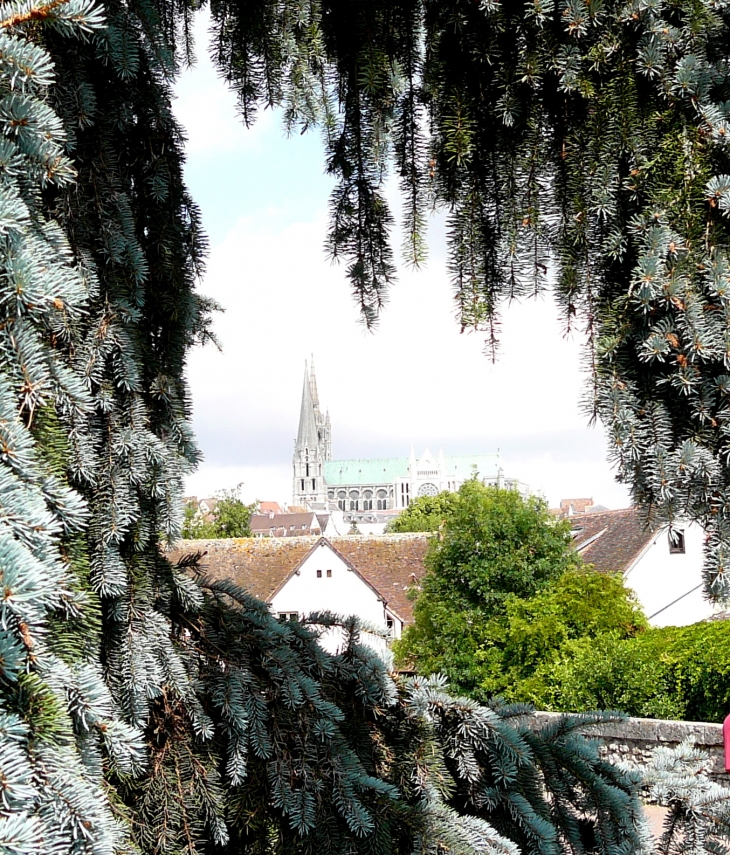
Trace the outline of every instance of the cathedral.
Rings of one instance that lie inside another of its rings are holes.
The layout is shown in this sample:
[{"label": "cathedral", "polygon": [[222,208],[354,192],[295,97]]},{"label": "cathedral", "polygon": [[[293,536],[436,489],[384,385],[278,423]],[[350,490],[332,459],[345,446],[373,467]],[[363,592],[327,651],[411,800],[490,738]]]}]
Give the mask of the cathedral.
[{"label": "cathedral", "polygon": [[441,452],[435,458],[428,449],[417,459],[412,449],[409,457],[333,460],[330,417],[321,413],[313,364],[309,369],[306,363],[298,431],[293,458],[293,505],[316,511],[343,512],[355,514],[399,511],[407,507],[413,498],[436,495],[444,490],[456,491],[464,481],[475,475],[483,482],[529,494],[527,486],[513,479],[505,479],[498,454],[446,456]]}]

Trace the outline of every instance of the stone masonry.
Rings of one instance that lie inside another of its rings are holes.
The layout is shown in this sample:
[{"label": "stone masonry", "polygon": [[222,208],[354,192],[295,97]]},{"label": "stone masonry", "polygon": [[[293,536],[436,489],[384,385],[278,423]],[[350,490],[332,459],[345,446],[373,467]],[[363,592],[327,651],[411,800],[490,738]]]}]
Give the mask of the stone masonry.
[{"label": "stone masonry", "polygon": [[[725,770],[722,725],[712,723],[630,718],[620,721],[587,726],[584,732],[586,736],[596,738],[602,743],[601,752],[613,762],[621,762],[640,767],[648,763],[653,749],[658,746],[674,747],[684,740],[689,740],[709,755],[707,774],[719,783],[730,786],[730,776]],[[532,717],[536,725],[560,713],[535,712]]]}]

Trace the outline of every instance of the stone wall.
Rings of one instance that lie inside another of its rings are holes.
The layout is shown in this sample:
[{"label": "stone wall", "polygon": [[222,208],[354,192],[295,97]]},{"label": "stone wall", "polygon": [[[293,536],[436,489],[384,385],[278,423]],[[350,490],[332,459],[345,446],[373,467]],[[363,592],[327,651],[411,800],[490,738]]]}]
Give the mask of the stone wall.
[{"label": "stone wall", "polygon": [[[725,770],[722,725],[713,723],[628,718],[622,721],[587,726],[584,733],[602,741],[602,752],[612,761],[619,761],[642,767],[648,762],[652,749],[660,745],[674,747],[684,740],[690,740],[709,755],[708,774],[720,783],[730,786],[730,775]],[[560,714],[547,712],[535,712],[535,724]]]}]

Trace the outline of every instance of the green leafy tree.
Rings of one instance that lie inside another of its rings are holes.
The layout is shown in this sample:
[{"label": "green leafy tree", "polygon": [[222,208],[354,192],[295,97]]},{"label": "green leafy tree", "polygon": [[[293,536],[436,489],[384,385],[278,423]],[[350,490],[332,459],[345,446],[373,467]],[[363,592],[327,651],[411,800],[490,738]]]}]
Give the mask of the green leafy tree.
[{"label": "green leafy tree", "polygon": [[[571,642],[602,648],[605,643],[618,639],[632,638],[648,629],[648,624],[633,594],[626,588],[620,575],[608,575],[586,568],[566,572],[548,588],[529,598],[509,598],[504,617],[490,622],[486,632],[485,651],[490,651],[499,668],[493,675],[486,675],[479,687],[479,697],[499,694],[510,700],[531,702],[544,709],[548,683],[547,675],[555,662],[564,658]],[[598,705],[586,709],[604,708]],[[574,711],[566,705],[565,711]],[[479,650],[478,658],[485,655]]]},{"label": "green leafy tree", "polygon": [[215,536],[223,538],[248,537],[252,534],[250,524],[252,515],[255,513],[258,503],[245,504],[240,500],[239,490],[228,490],[220,493],[214,514],[214,520]]},{"label": "green leafy tree", "polygon": [[441,527],[455,503],[454,492],[444,491],[435,496],[428,496],[418,497],[393,520],[388,523],[385,531],[394,533],[405,532],[436,532]]},{"label": "green leafy tree", "polygon": [[722,722],[730,708],[730,626],[724,621],[700,623],[684,627],[652,628],[633,637],[615,633],[602,637],[600,644],[579,638],[567,643],[556,658],[542,669],[542,679],[531,698],[542,708],[578,711],[598,708],[617,709],[636,716]]},{"label": "green leafy tree", "polygon": [[[194,560],[173,567],[159,549],[181,533],[183,479],[199,459],[191,428],[185,363],[191,345],[210,339],[211,302],[195,292],[207,245],[183,179],[184,137],[171,112],[171,85],[192,54],[191,23],[200,0],[107,0],[102,11],[87,0],[12,0],[0,14],[0,560],[4,590],[0,628],[0,848],[12,855],[52,853],[341,852],[556,852],[593,849],[610,855],[639,849],[633,778],[604,764],[575,734],[576,719],[563,719],[548,733],[531,735],[516,712],[451,698],[433,683],[393,684],[375,655],[360,645],[354,624],[342,655],[327,657],[307,629],[280,625],[257,603],[223,583],[206,583],[193,575]],[[730,551],[728,436],[728,137],[730,24],[719,0],[496,3],[378,0],[213,2],[211,6],[215,59],[248,124],[260,108],[283,105],[288,131],[321,125],[326,131],[328,171],[335,177],[328,250],[344,262],[366,325],[375,324],[394,274],[384,180],[392,157],[404,192],[406,249],[414,264],[423,261],[427,213],[435,204],[448,210],[449,267],[462,328],[484,329],[493,344],[501,301],[546,287],[549,255],[558,269],[556,293],[568,322],[586,326],[594,384],[593,407],[606,424],[620,476],[660,519],[685,514],[708,525],[707,584],[717,595],[726,592]],[[531,582],[526,555],[473,578],[467,604],[489,589],[491,614],[504,613],[506,597],[534,593],[552,574],[548,551],[537,556]],[[581,840],[577,817],[589,816],[595,840]],[[457,551],[445,562],[459,581]]]},{"label": "green leafy tree", "polygon": [[495,634],[492,620],[504,618],[516,598],[524,599],[532,596],[582,563],[571,547],[569,524],[551,517],[544,502],[536,498],[523,499],[516,491],[499,489],[469,479],[452,497],[438,537],[431,541],[426,559],[427,572],[421,583],[414,609],[414,625],[408,628],[396,648],[398,659],[427,674],[443,672],[460,691],[473,692],[484,676],[484,655],[488,656],[489,638]]},{"label": "green leafy tree", "polygon": [[181,536],[185,539],[202,539],[207,538],[212,526],[202,518],[199,510],[193,502],[187,502],[184,507],[183,522],[181,530]]},{"label": "green leafy tree", "polygon": [[258,501],[246,505],[240,498],[241,484],[235,488],[221,491],[216,494],[217,502],[211,514],[212,519],[206,520],[195,506],[190,503],[185,505],[182,532],[182,537],[186,539],[205,539],[251,537],[252,533],[250,525],[252,516],[258,508]]}]

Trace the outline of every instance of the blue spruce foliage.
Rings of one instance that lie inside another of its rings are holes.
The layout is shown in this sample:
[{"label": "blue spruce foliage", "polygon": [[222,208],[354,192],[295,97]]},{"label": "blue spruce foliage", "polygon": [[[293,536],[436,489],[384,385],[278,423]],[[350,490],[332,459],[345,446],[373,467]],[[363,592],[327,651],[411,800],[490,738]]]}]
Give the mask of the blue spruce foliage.
[{"label": "blue spruce foliage", "polygon": [[[309,622],[280,624],[262,604],[228,582],[202,577],[195,555],[173,567],[160,548],[180,535],[183,477],[199,460],[190,426],[184,361],[191,345],[209,340],[212,303],[194,292],[206,249],[197,211],[182,182],[183,136],[170,110],[170,85],[191,54],[190,20],[200,3],[183,0],[109,0],[102,8],[86,0],[25,0],[0,6],[0,569],[0,853],[89,853],[348,853],[629,854],[647,848],[635,775],[607,765],[577,731],[587,720],[573,716],[535,730],[524,708],[484,707],[449,694],[441,681],[395,677],[361,639],[357,620],[317,614]],[[597,411],[610,423],[624,477],[633,479],[637,495],[671,519],[680,511],[713,523],[708,578],[722,579],[725,533],[724,360],[725,263],[720,238],[730,190],[723,172],[696,155],[698,185],[711,201],[710,241],[685,269],[668,257],[692,241],[654,203],[672,188],[651,181],[636,202],[617,204],[625,170],[648,170],[647,152],[664,137],[648,132],[630,83],[639,67],[676,136],[698,127],[709,151],[722,149],[724,4],[719,2],[536,3],[529,11],[510,3],[288,0],[232,3],[212,0],[216,59],[249,122],[260,107],[284,104],[289,129],[321,125],[327,135],[328,169],[340,179],[332,199],[331,254],[343,257],[365,321],[373,325],[394,275],[383,179],[392,155],[406,196],[406,243],[414,264],[422,261],[425,212],[433,202],[449,205],[453,278],[463,325],[494,330],[499,299],[540,283],[548,249],[559,249],[565,310],[585,309],[593,320]],[[347,643],[335,657],[318,646],[316,625],[340,625]],[[598,119],[590,109],[596,91],[606,96]]]}]

